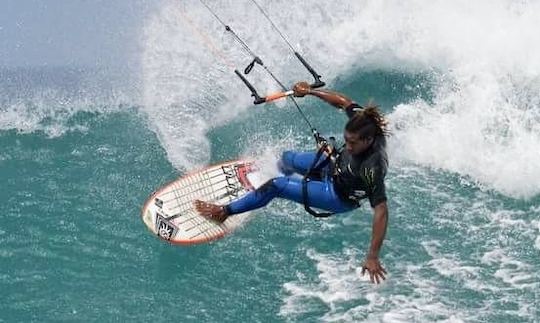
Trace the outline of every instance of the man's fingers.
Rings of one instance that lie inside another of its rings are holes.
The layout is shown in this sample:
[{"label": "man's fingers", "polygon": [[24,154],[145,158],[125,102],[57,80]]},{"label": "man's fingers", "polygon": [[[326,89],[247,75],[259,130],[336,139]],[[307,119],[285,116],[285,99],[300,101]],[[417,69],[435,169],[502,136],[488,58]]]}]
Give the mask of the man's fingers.
[{"label": "man's fingers", "polygon": [[364,275],[367,269],[370,279],[371,283],[374,283],[379,284],[383,281],[386,280],[387,271],[378,263],[371,265],[369,263],[362,265],[362,269],[361,274]]},{"label": "man's fingers", "polygon": [[383,273],[379,271],[378,274],[379,279],[379,283],[386,279],[386,278]]},{"label": "man's fingers", "polygon": [[381,266],[379,264],[379,268],[378,270],[379,274],[384,281],[386,278],[387,273],[385,269]]},{"label": "man's fingers", "polygon": [[364,273],[366,269],[368,272],[370,277],[370,281],[373,283],[379,284],[384,280],[386,280],[386,276],[384,274],[381,270],[370,270],[369,268],[365,267],[362,271],[362,276]]}]

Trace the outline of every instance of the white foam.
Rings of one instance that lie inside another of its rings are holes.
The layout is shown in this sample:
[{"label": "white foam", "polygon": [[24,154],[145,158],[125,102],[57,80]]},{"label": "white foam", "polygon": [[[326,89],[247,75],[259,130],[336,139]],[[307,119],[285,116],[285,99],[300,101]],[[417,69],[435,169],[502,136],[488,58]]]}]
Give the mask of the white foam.
[{"label": "white foam", "polygon": [[[341,255],[321,254],[309,249],[307,253],[308,257],[315,261],[319,282],[310,282],[302,275],[298,275],[297,281],[284,284],[284,288],[288,296],[284,299],[284,303],[280,310],[280,315],[294,320],[295,316],[309,313],[314,310],[312,302],[322,302],[329,309],[320,319],[325,322],[352,322],[367,321],[398,322],[442,320],[449,322],[462,322],[462,313],[456,313],[455,308],[445,304],[438,299],[438,286],[432,281],[418,277],[422,267],[409,264],[402,264],[406,273],[404,277],[392,277],[389,281],[379,285],[370,284],[368,276],[360,276],[360,263],[354,250],[346,248]],[[385,287],[389,282],[391,290],[390,294]],[[402,288],[396,285],[403,284]],[[467,314],[467,319],[472,316]]]},{"label": "white foam", "polygon": [[517,289],[529,289],[533,291],[540,287],[540,275],[534,270],[532,266],[524,262],[517,260],[506,254],[504,250],[500,249],[495,249],[485,253],[481,259],[482,263],[488,264],[491,266],[499,266],[494,275],[494,276],[500,279],[505,283]]},{"label": "white foam", "polygon": [[285,303],[280,310],[280,314],[284,316],[311,310],[301,305],[308,299],[315,299],[324,303],[330,307],[330,312],[335,312],[337,303],[360,298],[362,285],[358,283],[362,280],[369,280],[367,277],[363,279],[357,274],[356,269],[359,265],[354,250],[348,249],[344,251],[345,255],[336,256],[320,254],[312,250],[307,250],[307,256],[316,262],[316,266],[320,283],[316,284],[302,284],[303,279],[300,275],[300,283],[291,282],[284,284],[285,291],[291,295],[285,299]]},{"label": "white foam", "polygon": [[86,127],[82,125],[69,125],[70,119],[79,112],[108,113],[121,111],[126,108],[132,108],[137,105],[138,99],[130,94],[128,89],[117,84],[106,76],[103,71],[70,70],[66,68],[41,68],[37,68],[0,70],[0,74],[5,77],[0,83],[0,130],[16,130],[22,133],[29,133],[41,131],[50,137],[57,137],[67,132],[76,131],[87,131]]},{"label": "white foam", "polygon": [[538,234],[535,240],[535,244],[534,245],[536,249],[540,250],[540,221],[532,221],[532,226],[537,228],[538,230]]},{"label": "white foam", "polygon": [[47,136],[52,138],[60,136],[67,132],[76,131],[83,132],[87,131],[87,127],[80,125],[75,125],[71,126],[67,125],[67,121],[78,112],[87,111],[97,112],[102,111],[111,111],[119,108],[118,106],[105,109],[101,107],[89,106],[79,106],[75,103],[68,105],[60,105],[56,102],[50,102],[44,103],[39,100],[33,100],[31,104],[21,102],[15,103],[0,110],[0,129],[5,130],[13,129],[23,133],[31,133],[37,131],[43,131]]},{"label": "white foam", "polygon": [[412,1],[405,6],[387,7],[380,11],[387,17],[367,17],[366,25],[377,18],[393,22],[388,31],[374,32],[373,37],[388,45],[387,53],[396,55],[395,62],[389,62],[387,66],[395,65],[396,61],[403,61],[406,70],[411,70],[415,64],[418,70],[434,70],[438,85],[434,90],[433,103],[420,100],[399,105],[389,118],[394,124],[394,139],[390,142],[395,159],[402,159],[437,168],[441,168],[469,176],[481,184],[511,196],[528,198],[540,193],[540,164],[532,162],[540,158],[540,49],[539,42],[530,43],[532,39],[540,39],[536,31],[540,15],[539,4],[531,2],[487,1],[474,1],[434,2]]},{"label": "white foam", "polygon": [[397,159],[409,160],[432,167],[445,169],[469,176],[482,184],[508,195],[518,197],[532,197],[540,192],[540,166],[532,161],[540,159],[540,118],[538,120],[539,106],[524,111],[520,102],[512,103],[497,90],[488,88],[494,81],[484,82],[479,78],[483,88],[474,84],[467,84],[458,92],[452,92],[438,97],[434,105],[430,106],[421,101],[410,104],[403,104],[397,107],[391,118],[396,128],[395,135],[391,141],[393,156]]}]

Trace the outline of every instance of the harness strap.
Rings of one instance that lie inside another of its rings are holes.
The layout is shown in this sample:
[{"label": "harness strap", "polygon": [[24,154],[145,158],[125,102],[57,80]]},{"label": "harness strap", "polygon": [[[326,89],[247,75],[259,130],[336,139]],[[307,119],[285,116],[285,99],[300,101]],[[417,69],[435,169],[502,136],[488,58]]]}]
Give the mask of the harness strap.
[{"label": "harness strap", "polygon": [[335,152],[334,149],[322,162],[318,163],[319,159],[329,146],[325,139],[319,136],[319,142],[321,146],[317,152],[312,164],[304,176],[302,182],[302,191],[304,207],[307,212],[315,217],[322,218],[328,217],[336,213],[333,212],[318,212],[314,210],[309,206],[308,189],[308,183],[311,181],[310,176],[314,174],[314,172],[318,171],[327,166]]}]

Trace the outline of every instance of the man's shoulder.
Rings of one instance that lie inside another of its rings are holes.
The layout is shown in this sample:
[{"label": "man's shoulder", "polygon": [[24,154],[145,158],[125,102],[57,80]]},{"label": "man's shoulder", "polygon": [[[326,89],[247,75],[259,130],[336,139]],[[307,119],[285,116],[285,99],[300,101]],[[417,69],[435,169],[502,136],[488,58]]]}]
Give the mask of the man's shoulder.
[{"label": "man's shoulder", "polygon": [[373,160],[386,166],[388,165],[388,158],[386,150],[386,137],[384,136],[380,136],[376,138],[376,140],[372,155]]},{"label": "man's shoulder", "polygon": [[380,138],[377,138],[375,144],[370,150],[368,155],[364,157],[364,160],[362,164],[368,165],[370,167],[378,166],[382,166],[386,167],[388,163],[388,159],[386,149],[386,142],[384,137]]}]

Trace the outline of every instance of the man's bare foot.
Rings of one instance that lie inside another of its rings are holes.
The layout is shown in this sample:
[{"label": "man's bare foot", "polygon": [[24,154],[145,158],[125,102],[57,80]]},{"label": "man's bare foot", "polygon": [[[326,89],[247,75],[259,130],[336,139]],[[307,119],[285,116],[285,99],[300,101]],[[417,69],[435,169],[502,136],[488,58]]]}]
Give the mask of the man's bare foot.
[{"label": "man's bare foot", "polygon": [[228,215],[226,212],[225,207],[209,203],[199,200],[195,200],[194,204],[195,208],[202,216],[220,223],[223,223],[227,219]]}]

